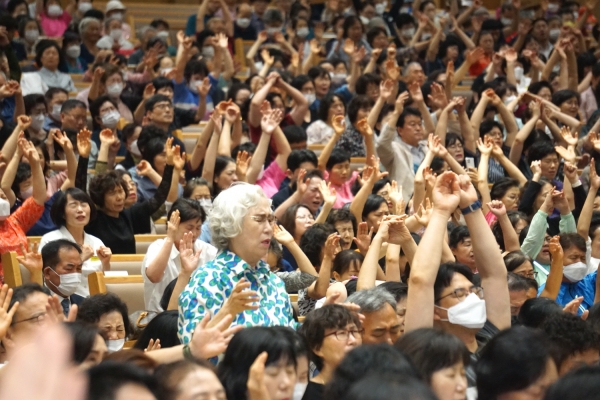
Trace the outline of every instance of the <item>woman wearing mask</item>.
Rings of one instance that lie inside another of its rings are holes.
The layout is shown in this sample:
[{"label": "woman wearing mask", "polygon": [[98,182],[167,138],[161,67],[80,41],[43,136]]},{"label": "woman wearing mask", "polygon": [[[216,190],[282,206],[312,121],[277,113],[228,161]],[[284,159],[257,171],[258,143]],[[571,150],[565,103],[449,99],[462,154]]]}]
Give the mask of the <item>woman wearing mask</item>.
[{"label": "woman wearing mask", "polygon": [[365,58],[369,58],[372,49],[363,36],[364,32],[363,24],[359,18],[355,16],[347,16],[343,24],[343,32],[342,39],[334,42],[330,51],[327,57],[329,59],[336,57],[341,59],[349,64],[351,60],[347,53],[343,49],[346,38],[352,41],[357,49],[365,46],[366,52]]},{"label": "woman wearing mask", "polygon": [[36,56],[35,60],[36,64],[41,69],[36,73],[40,76],[42,83],[48,87],[59,87],[69,92],[78,92],[70,75],[59,71],[59,66],[62,60],[62,55],[61,50],[57,43],[53,40],[44,39],[38,42],[36,46]]},{"label": "woman wearing mask", "polygon": [[63,10],[59,1],[55,0],[43,0],[43,2],[37,1],[36,16],[39,17],[41,26],[46,35],[46,36],[55,38],[63,35],[71,21],[74,10],[75,3],[70,3],[65,10]]},{"label": "woman wearing mask", "polygon": [[97,46],[102,49],[112,49],[115,53],[130,54],[134,48],[133,44],[124,38],[122,26],[123,22],[119,19],[113,17],[111,18],[107,18],[104,22],[105,35],[97,42]]},{"label": "woman wearing mask", "polygon": [[121,71],[117,66],[110,64],[106,64],[102,67],[97,67],[93,74],[92,83],[89,89],[84,90],[77,95],[77,99],[82,101],[87,104],[95,100],[102,95],[106,95],[115,102],[121,118],[128,122],[133,122],[133,115],[129,105],[133,99],[122,94],[125,86],[125,82]]},{"label": "woman wearing mask", "polygon": [[46,140],[48,133],[43,128],[44,123],[47,113],[46,102],[44,96],[40,94],[29,94],[23,98],[26,114],[30,119],[30,123],[25,131],[29,138],[41,141]]},{"label": "woman wearing mask", "polygon": [[[99,97],[91,103],[89,107],[93,122],[93,129],[92,140],[96,143],[99,149],[101,144],[100,139],[100,132],[105,129],[110,129],[118,138],[122,138],[122,132],[116,128],[121,117],[119,112],[117,103],[107,95]],[[120,143],[116,156],[126,156],[127,150],[124,143]]]},{"label": "woman wearing mask", "polygon": [[19,35],[18,41],[24,45],[27,53],[27,55],[35,55],[35,46],[37,43],[40,36],[41,28],[39,24],[34,18],[24,17],[20,20],[18,29]]},{"label": "woman wearing mask", "polygon": [[79,58],[81,53],[81,41],[79,35],[73,32],[68,31],[63,35],[62,50],[64,58],[64,62],[61,66],[61,71],[71,74],[75,73],[80,74],[85,72],[82,64]]},{"label": "woman wearing mask", "polygon": [[112,293],[106,293],[93,296],[86,299],[80,304],[77,316],[77,321],[92,324],[98,328],[100,334],[106,342],[109,353],[116,352],[122,349],[127,337],[131,335],[131,326],[129,321],[127,305],[116,295]]},{"label": "woman wearing mask", "polygon": [[84,232],[84,228],[96,215],[96,208],[88,194],[77,188],[70,188],[60,193],[52,205],[51,216],[58,229],[43,235],[38,248],[39,253],[48,242],[60,239],[66,239],[78,244],[82,250],[82,259],[83,263],[81,283],[74,293],[84,297],[89,297],[88,275],[93,272],[110,270],[110,257],[112,253],[109,248],[105,247],[101,240]]}]

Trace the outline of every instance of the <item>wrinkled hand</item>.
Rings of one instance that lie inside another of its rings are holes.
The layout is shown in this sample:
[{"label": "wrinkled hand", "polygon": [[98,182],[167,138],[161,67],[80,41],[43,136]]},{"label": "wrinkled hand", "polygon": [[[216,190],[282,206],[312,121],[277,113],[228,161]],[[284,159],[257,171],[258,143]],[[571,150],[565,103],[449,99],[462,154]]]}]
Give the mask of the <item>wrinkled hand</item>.
[{"label": "wrinkled hand", "polygon": [[207,328],[208,323],[211,319],[208,313],[200,322],[195,329],[189,345],[191,354],[196,358],[201,359],[207,359],[217,356],[225,351],[231,339],[236,332],[240,331],[244,327],[240,326],[229,328],[233,319],[230,315],[227,316],[215,326],[211,328]]}]

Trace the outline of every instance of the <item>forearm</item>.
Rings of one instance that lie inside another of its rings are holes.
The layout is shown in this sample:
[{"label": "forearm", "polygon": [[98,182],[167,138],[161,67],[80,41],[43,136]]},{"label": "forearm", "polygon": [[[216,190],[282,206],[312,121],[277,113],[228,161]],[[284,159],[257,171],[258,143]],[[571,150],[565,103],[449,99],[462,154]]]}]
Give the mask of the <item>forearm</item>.
[{"label": "forearm", "polygon": [[265,161],[271,137],[272,136],[263,132],[260,138],[259,142],[253,155],[248,169],[247,176],[247,182],[253,184],[255,183]]},{"label": "forearm", "polygon": [[186,287],[189,282],[191,276],[184,272],[180,272],[179,274],[168,304],[167,310],[178,310],[178,300],[180,295]]},{"label": "forearm", "polygon": [[61,187],[63,191],[75,185],[78,162],[73,149],[68,148],[64,150],[67,163],[67,179]]},{"label": "forearm", "polygon": [[15,121],[16,121],[17,117],[26,114],[25,107],[22,93],[15,93],[14,97],[15,99],[15,108],[13,116]]},{"label": "forearm", "polygon": [[333,204],[331,203],[324,203],[319,214],[314,223],[317,224],[322,224],[326,223],[327,218],[330,212],[333,208]]},{"label": "forearm", "polygon": [[221,156],[227,156],[227,157],[231,156],[231,126],[230,122],[226,120],[223,125],[218,146],[218,155]]},{"label": "forearm", "polygon": [[561,59],[560,64],[559,73],[559,77],[557,90],[564,90],[568,89],[569,83],[569,78],[568,63],[566,59]]},{"label": "forearm", "polygon": [[206,113],[206,107],[207,103],[206,100],[206,96],[199,95],[199,102],[194,119],[196,123],[200,122],[204,117]]},{"label": "forearm", "polygon": [[97,162],[103,162],[107,163],[108,162],[108,158],[109,150],[110,146],[104,142],[101,142],[101,143],[98,154]]},{"label": "forearm", "polygon": [[262,88],[258,90],[252,98],[250,105],[250,108],[248,116],[248,121],[251,125],[256,127],[260,125],[261,115],[260,108],[263,103],[264,102],[274,83],[273,79],[266,81]]},{"label": "forearm", "polygon": [[87,167],[88,165],[89,157],[82,157],[80,154],[77,165],[77,169],[75,183],[75,187],[86,192],[87,192],[87,183],[88,171]]},{"label": "forearm", "polygon": [[502,118],[504,125],[506,129],[507,135],[505,143],[508,147],[512,146],[513,141],[519,130],[515,118],[514,113],[507,109],[507,108],[502,101],[497,107]]},{"label": "forearm", "polygon": [[540,210],[533,217],[526,237],[521,246],[521,251],[527,255],[534,259],[537,257],[543,246],[544,238],[544,234],[546,231],[548,214]]},{"label": "forearm", "polygon": [[496,159],[509,175],[511,178],[516,179],[521,187],[525,185],[528,180],[514,163],[512,163],[504,154]]},{"label": "forearm", "polygon": [[459,123],[462,135],[464,142],[464,147],[471,152],[474,153],[476,152],[476,138],[477,136],[473,130],[466,111],[461,111],[463,112],[459,112]]},{"label": "forearm", "polygon": [[479,101],[475,109],[472,114],[471,119],[471,124],[473,132],[478,132],[482,120],[488,103],[488,97],[482,94],[482,96]]},{"label": "forearm", "polygon": [[174,203],[177,200],[179,192],[179,181],[181,174],[182,171],[175,168],[174,168],[173,172],[173,176],[171,182],[166,202]]},{"label": "forearm", "polygon": [[158,283],[162,279],[168,263],[169,259],[173,246],[173,241],[168,235],[165,239],[161,248],[154,258],[149,262],[145,270],[145,274],[152,283]]},{"label": "forearm", "polygon": [[574,51],[567,51],[567,58],[568,80],[567,85],[568,89],[576,91],[578,84],[578,74],[577,61],[576,56]]},{"label": "forearm", "polygon": [[236,119],[236,120],[233,124],[231,134],[231,150],[232,150],[236,147],[241,144],[241,142],[243,134],[242,127],[242,123],[241,119]]},{"label": "forearm", "polygon": [[327,291],[331,277],[331,271],[333,260],[325,256],[320,267],[318,277],[313,287],[309,287],[307,293],[310,298],[315,299],[320,299],[326,296]]},{"label": "forearm", "polygon": [[557,51],[553,51],[550,56],[543,70],[542,71],[542,80],[549,80],[549,77],[553,70],[555,65],[560,61],[560,56]]},{"label": "forearm", "polygon": [[46,184],[44,175],[40,163],[35,163],[38,165],[31,165],[32,179],[33,194],[33,198],[38,205],[44,205],[46,198]]},{"label": "forearm", "polygon": [[546,282],[544,289],[540,295],[540,297],[549,298],[555,301],[559,293],[563,275],[563,257],[552,257],[552,261],[550,265],[550,270]]},{"label": "forearm", "polygon": [[90,103],[94,101],[95,99],[99,97],[99,86],[100,84],[99,79],[94,76],[88,94],[88,102]]},{"label": "forearm", "polygon": [[454,157],[449,154],[447,154],[444,159],[453,172],[454,172],[459,175],[466,174],[466,172],[464,169],[458,162]]},{"label": "forearm", "polygon": [[277,219],[281,219],[286,210],[291,206],[295,204],[299,203],[300,199],[301,199],[301,195],[300,195],[297,190],[294,194],[287,199],[274,211],[274,215]]},{"label": "forearm", "polygon": [[[356,288],[357,291],[369,289],[375,287],[375,283],[377,274],[379,254],[383,241],[380,236],[376,235],[372,241],[366,254],[359,272]],[[387,270],[387,263],[386,268]]]},{"label": "forearm", "polygon": [[340,137],[334,133],[320,154],[318,160],[318,169],[323,171],[326,169],[326,165],[334,148],[336,144]]},{"label": "forearm", "polygon": [[417,210],[424,200],[426,196],[426,183],[423,176],[423,172],[425,168],[430,166],[431,163],[434,156],[432,152],[428,151],[425,156],[417,171],[415,175],[414,183],[413,206],[414,209]]},{"label": "forearm", "polygon": [[22,131],[22,127],[21,127],[17,124],[14,129],[13,131],[4,144],[1,151],[5,156],[10,155],[14,155],[16,151],[17,147],[18,137],[21,131]]},{"label": "forearm", "polygon": [[435,126],[432,119],[428,109],[424,101],[422,102],[418,102],[417,107],[419,110],[421,114],[426,132],[435,132]]},{"label": "forearm", "polygon": [[16,201],[16,195],[12,189],[12,185],[14,181],[20,160],[21,156],[20,157],[16,152],[9,162],[3,175],[1,181],[0,185],[8,200],[11,207],[13,206]]},{"label": "forearm", "polygon": [[512,85],[517,86],[517,82],[514,71],[515,66],[514,63],[509,63],[511,64],[507,64],[506,73],[507,82]]},{"label": "forearm", "polygon": [[562,233],[573,233],[577,232],[577,229],[575,219],[572,213],[568,212],[570,213],[563,215],[561,215],[559,223],[559,231]]},{"label": "forearm", "polygon": [[300,248],[297,243],[293,242],[285,246],[290,252],[294,258],[298,266],[299,270],[307,274],[317,277],[319,276],[319,274],[314,267],[304,252]]},{"label": "forearm", "polygon": [[437,125],[435,128],[435,135],[439,137],[441,142],[442,146],[445,146],[445,139],[447,131],[448,118],[448,114],[451,110],[447,108],[445,108],[445,109],[441,111],[440,116],[439,116]]},{"label": "forearm", "polygon": [[367,117],[367,121],[368,125],[372,128],[376,125],[379,115],[385,103],[385,102],[381,96],[380,95],[372,108]]},{"label": "forearm", "polygon": [[[234,76],[235,72],[235,70],[233,60],[231,54],[227,48],[226,48],[222,50],[223,58],[224,70],[222,74],[223,78],[228,81]],[[229,36],[233,36],[233,33],[232,35]]]},{"label": "forearm", "polygon": [[[362,222],[362,212],[369,195],[371,194],[374,184],[371,179],[370,179],[365,182],[356,195],[352,201],[349,208],[350,212],[354,215],[358,223]],[[376,170],[372,173],[376,174]]]},{"label": "forearm", "polygon": [[593,212],[594,202],[598,188],[590,187],[587,197],[579,217],[577,224],[577,233],[583,237],[583,238],[587,239],[589,235],[589,229],[592,217]]},{"label": "forearm", "polygon": [[458,85],[464,78],[467,74],[471,65],[465,60],[461,65],[455,72],[454,77],[452,84],[452,89],[455,89]]},{"label": "forearm", "polygon": [[507,215],[505,214],[498,218],[498,222],[502,230],[505,248],[504,250],[509,252],[514,251],[520,250],[520,245],[518,236],[509,219]]},{"label": "forearm", "polygon": [[193,172],[198,169],[204,158],[207,150],[207,144],[211,139],[214,128],[214,124],[211,118],[202,132],[200,137],[197,141],[189,161],[190,168]]}]

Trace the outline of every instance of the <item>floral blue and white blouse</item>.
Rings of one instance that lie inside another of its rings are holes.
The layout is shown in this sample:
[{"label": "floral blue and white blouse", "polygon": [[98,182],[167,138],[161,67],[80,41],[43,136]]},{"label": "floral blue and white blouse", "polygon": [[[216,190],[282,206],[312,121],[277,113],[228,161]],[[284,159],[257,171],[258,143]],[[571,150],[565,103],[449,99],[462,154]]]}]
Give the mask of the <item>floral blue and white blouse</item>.
[{"label": "floral blue and white blouse", "polygon": [[267,263],[260,261],[254,269],[234,253],[226,250],[219,253],[216,258],[194,272],[188,284],[179,297],[179,306],[178,335],[183,344],[189,343],[197,323],[202,320],[208,312],[213,316],[221,309],[224,303],[230,295],[235,285],[241,278],[245,278],[251,285],[250,290],[256,291],[258,295],[259,309],[245,311],[237,315],[231,326],[242,325],[246,327],[259,326],[287,326],[296,329],[296,323],[293,318],[293,311],[291,302],[283,281],[271,272]]}]

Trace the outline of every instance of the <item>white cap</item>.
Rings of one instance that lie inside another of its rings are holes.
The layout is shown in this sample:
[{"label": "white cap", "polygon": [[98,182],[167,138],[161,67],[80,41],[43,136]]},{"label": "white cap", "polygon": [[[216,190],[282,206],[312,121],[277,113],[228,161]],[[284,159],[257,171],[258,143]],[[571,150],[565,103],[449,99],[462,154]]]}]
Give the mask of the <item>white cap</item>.
[{"label": "white cap", "polygon": [[122,2],[118,0],[112,0],[107,3],[105,12],[107,13],[114,10],[126,10],[126,8]]}]

